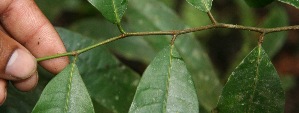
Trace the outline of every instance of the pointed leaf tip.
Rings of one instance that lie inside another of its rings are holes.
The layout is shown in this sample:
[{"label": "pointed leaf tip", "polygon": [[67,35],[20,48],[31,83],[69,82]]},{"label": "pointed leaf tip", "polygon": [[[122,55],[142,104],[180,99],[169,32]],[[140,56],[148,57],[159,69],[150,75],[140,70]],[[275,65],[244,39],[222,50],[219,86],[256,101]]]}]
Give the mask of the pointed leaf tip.
[{"label": "pointed leaf tip", "polygon": [[45,88],[41,95],[41,96],[34,108],[32,112],[33,113],[67,113],[72,113],[76,112],[85,113],[94,113],[94,110],[92,102],[87,90],[80,75],[77,67],[76,64],[70,64],[60,73],[51,80]]},{"label": "pointed leaf tip", "polygon": [[97,9],[98,9],[107,20],[115,24],[119,24],[121,22],[121,18],[122,18],[127,8],[128,3],[127,0],[87,0]]},{"label": "pointed leaf tip", "polygon": [[284,92],[281,86],[279,77],[276,71],[269,58],[262,47],[256,47],[241,63],[232,73],[229,78],[228,81],[224,87],[217,106],[217,111],[225,113],[235,113],[248,112],[252,113],[256,112],[265,113],[280,113],[284,111]]},{"label": "pointed leaf tip", "polygon": [[144,73],[138,87],[133,101],[129,112],[132,113],[157,112],[178,112],[197,113],[199,112],[198,105],[199,107],[196,92],[191,76],[187,70],[185,65],[178,53],[174,47],[168,46],[161,51],[155,58],[148,67]]}]

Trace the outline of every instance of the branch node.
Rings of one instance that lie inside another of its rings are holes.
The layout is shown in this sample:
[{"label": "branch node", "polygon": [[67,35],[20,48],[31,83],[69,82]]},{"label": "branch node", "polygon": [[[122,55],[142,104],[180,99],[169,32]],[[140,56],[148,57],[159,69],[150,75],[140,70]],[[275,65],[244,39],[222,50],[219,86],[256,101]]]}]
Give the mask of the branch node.
[{"label": "branch node", "polygon": [[174,34],[172,39],[171,40],[171,45],[174,45],[174,43],[177,37],[177,34]]},{"label": "branch node", "polygon": [[212,23],[215,25],[218,23],[215,19],[210,11],[207,12],[207,13]]},{"label": "branch node", "polygon": [[117,22],[117,26],[119,30],[122,34],[126,34],[126,33],[119,22],[118,24]]},{"label": "branch node", "polygon": [[125,34],[121,34],[121,36],[119,37],[124,38],[127,36],[127,33],[123,33]]},{"label": "branch node", "polygon": [[258,45],[261,46],[264,40],[264,37],[266,33],[264,32],[259,36],[258,41]]},{"label": "branch node", "polygon": [[70,54],[72,54],[72,56],[78,56],[79,54],[79,52],[78,51],[74,51]]}]

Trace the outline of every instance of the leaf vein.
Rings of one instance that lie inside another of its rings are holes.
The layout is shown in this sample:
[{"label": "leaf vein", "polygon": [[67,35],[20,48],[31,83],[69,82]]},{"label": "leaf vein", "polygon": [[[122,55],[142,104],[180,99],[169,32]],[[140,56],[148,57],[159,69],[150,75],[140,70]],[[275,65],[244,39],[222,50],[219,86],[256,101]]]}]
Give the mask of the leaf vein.
[{"label": "leaf vein", "polygon": [[258,53],[257,57],[256,61],[257,59],[256,70],[253,86],[254,87],[253,90],[252,95],[250,97],[250,101],[249,99],[250,103],[248,108],[248,112],[252,112],[251,111],[252,106],[255,93],[257,89],[256,90],[257,86],[257,83],[259,79],[259,67],[261,60],[260,62],[261,58],[261,47],[258,48]]},{"label": "leaf vein", "polygon": [[170,48],[169,60],[168,71],[166,82],[166,88],[165,101],[163,102],[165,102],[163,106],[164,110],[163,109],[164,113],[166,113],[166,109],[167,105],[166,107],[167,103],[169,94],[169,82],[171,74],[170,76],[171,72],[172,64],[172,56],[173,44]]},{"label": "leaf vein", "polygon": [[114,14],[114,15],[116,19],[116,23],[119,23],[120,21],[118,15],[118,9],[116,7],[115,2],[116,1],[112,0],[112,3],[114,11],[113,10]]},{"label": "leaf vein", "polygon": [[65,113],[68,111],[69,107],[69,102],[71,89],[71,85],[73,78],[73,76],[74,72],[73,74],[74,70],[75,64],[72,64],[72,68],[71,69],[69,81],[68,86],[66,98],[65,111]]}]

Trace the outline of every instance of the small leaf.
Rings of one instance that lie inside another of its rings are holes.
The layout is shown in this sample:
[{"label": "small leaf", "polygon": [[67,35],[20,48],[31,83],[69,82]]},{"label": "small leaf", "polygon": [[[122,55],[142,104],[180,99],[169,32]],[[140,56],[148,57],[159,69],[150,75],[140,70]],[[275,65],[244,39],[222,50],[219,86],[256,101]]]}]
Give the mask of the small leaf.
[{"label": "small leaf", "polygon": [[219,100],[217,108],[218,112],[223,113],[282,113],[284,110],[284,92],[281,86],[279,77],[274,67],[262,47],[256,47],[241,63],[230,76],[223,90]]},{"label": "small leaf", "polygon": [[148,112],[152,113],[173,112],[199,113],[196,91],[191,76],[187,70],[185,65],[182,59],[176,50],[173,46],[168,46],[160,52],[151,63],[148,67],[144,73],[142,78],[139,84],[133,101],[129,113],[143,113]]},{"label": "small leaf", "polygon": [[297,8],[298,10],[299,8],[299,1],[297,0],[279,0],[279,1],[293,6]]},{"label": "small leaf", "polygon": [[99,10],[106,19],[113,23],[118,24],[121,22],[121,19],[124,14],[126,9],[127,9],[127,4],[128,4],[127,0],[88,0],[91,4]]},{"label": "small leaf", "polygon": [[198,9],[205,12],[209,12],[210,11],[212,6],[212,1],[214,0],[186,0],[186,1],[197,9]]},{"label": "small leaf", "polygon": [[82,112],[90,113],[94,113],[93,105],[87,90],[81,77],[78,70],[77,66],[74,64],[70,64],[61,72],[51,80],[45,88],[39,100],[33,110],[33,113],[67,113],[73,113],[77,112],[84,113]]},{"label": "small leaf", "polygon": [[257,7],[255,8],[263,7],[273,2],[275,0],[245,0],[247,4],[251,7]]}]

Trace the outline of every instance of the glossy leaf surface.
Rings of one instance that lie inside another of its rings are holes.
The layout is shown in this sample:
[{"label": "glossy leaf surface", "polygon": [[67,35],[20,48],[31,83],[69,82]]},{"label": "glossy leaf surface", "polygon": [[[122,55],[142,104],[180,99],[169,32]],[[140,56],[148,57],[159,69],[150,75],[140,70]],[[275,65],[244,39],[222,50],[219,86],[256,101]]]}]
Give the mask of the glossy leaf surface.
[{"label": "glossy leaf surface", "polygon": [[50,81],[43,91],[39,100],[33,110],[33,113],[66,113],[83,112],[94,113],[93,105],[87,90],[81,77],[78,70],[77,66],[74,64],[70,64],[61,72]]},{"label": "glossy leaf surface", "polygon": [[120,23],[121,21],[122,16],[124,15],[125,11],[127,8],[127,0],[88,0],[91,4],[99,10],[106,19],[113,23]]},{"label": "glossy leaf surface", "polygon": [[291,5],[297,8],[298,10],[299,8],[299,1],[297,0],[278,0],[280,1],[287,4]]},{"label": "glossy leaf surface", "polygon": [[252,7],[257,7],[255,8],[263,7],[273,2],[275,0],[245,0],[248,5]]},{"label": "glossy leaf surface", "polygon": [[186,67],[182,59],[179,54],[173,46],[168,46],[160,52],[151,63],[145,71],[139,84],[133,101],[129,113],[151,113],[174,112],[179,112],[184,113],[182,112],[193,113],[198,113],[198,104],[196,92],[191,76],[188,72]]},{"label": "glossy leaf surface", "polygon": [[[78,67],[81,71],[82,77],[90,94],[93,101],[96,105],[101,105],[101,107],[95,106],[96,112],[102,112],[104,108],[113,112],[128,112],[129,108],[134,96],[135,91],[139,81],[139,75],[124,65],[120,62],[107,50],[105,46],[101,46],[93,49],[87,52],[80,55],[77,61]],[[80,49],[91,45],[98,42],[89,38],[62,28],[57,28],[57,32],[58,31],[65,44],[67,51],[71,51]]]},{"label": "glossy leaf surface", "polygon": [[[221,92],[222,87],[216,75],[213,67],[207,54],[204,50],[200,43],[195,39],[193,34],[191,32],[190,34],[182,35],[177,38],[175,45],[178,49],[178,51],[184,60],[189,71],[192,76],[197,91],[198,99],[201,105],[205,110],[210,111],[217,105],[218,98]],[[167,7],[157,0],[130,0],[130,2],[127,14],[128,16],[128,25],[132,25],[131,28],[134,28],[134,31],[161,31],[177,29],[183,29],[187,27],[172,10]],[[157,50],[161,50],[163,46],[166,47],[171,39],[164,36],[154,36],[144,38]]]},{"label": "glossy leaf surface", "polygon": [[223,90],[219,100],[217,108],[218,112],[223,113],[240,113],[244,112],[249,113],[282,113],[284,110],[284,92],[281,86],[279,77],[275,69],[270,60],[265,52],[262,47],[256,47],[240,64],[230,76]]}]

